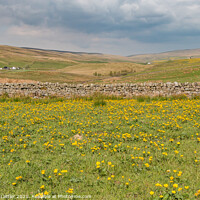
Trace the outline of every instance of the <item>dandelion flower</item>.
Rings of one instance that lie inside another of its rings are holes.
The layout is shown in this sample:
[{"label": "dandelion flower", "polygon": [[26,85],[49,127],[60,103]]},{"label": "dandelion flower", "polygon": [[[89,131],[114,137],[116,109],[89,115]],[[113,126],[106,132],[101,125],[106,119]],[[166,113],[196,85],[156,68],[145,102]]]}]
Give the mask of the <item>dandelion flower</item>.
[{"label": "dandelion flower", "polygon": [[153,195],[155,193],[152,191],[150,191],[150,195]]},{"label": "dandelion flower", "polygon": [[42,170],[41,173],[43,176],[45,174],[45,170]]}]

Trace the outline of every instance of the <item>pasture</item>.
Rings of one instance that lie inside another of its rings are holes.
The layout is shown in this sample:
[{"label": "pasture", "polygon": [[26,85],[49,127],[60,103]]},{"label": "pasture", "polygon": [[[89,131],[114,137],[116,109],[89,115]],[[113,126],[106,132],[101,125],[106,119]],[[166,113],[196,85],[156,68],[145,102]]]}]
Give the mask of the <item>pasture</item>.
[{"label": "pasture", "polygon": [[114,100],[102,100],[103,103],[97,103],[94,99],[88,100],[81,99],[77,100],[28,100],[0,99],[0,111],[1,115],[0,122],[0,180],[1,184],[0,195],[26,195],[33,198],[46,197],[56,195],[91,195],[91,199],[103,200],[122,199],[198,199],[200,195],[200,100],[196,99],[152,100],[146,101],[130,99]]},{"label": "pasture", "polygon": [[[153,82],[198,82],[200,78],[200,59],[197,55],[199,51],[198,50],[182,52],[178,52],[177,57],[172,57],[173,53],[172,52],[163,57],[159,54],[157,56],[149,55],[150,56],[140,55],[131,57],[115,56],[113,55],[65,52],[35,49],[27,49],[0,45],[0,68],[17,66],[21,70],[0,70],[0,82],[5,82],[5,78],[9,82],[22,82],[26,80],[29,82],[33,81],[48,82],[71,83],[130,83]],[[146,64],[149,60],[151,64]]]}]

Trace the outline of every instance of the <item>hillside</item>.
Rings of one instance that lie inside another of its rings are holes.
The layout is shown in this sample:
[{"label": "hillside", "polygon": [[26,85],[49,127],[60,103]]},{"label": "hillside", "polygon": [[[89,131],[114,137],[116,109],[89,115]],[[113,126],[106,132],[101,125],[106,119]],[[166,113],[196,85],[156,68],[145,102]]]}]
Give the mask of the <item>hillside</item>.
[{"label": "hillside", "polygon": [[191,49],[187,50],[182,50],[170,51],[161,53],[153,54],[149,54],[133,55],[127,56],[130,58],[135,61],[140,62],[148,62],[158,60],[169,60],[184,59],[191,58],[189,57],[196,58],[200,58],[200,49]]},{"label": "hillside", "polygon": [[111,55],[95,53],[75,52],[66,51],[48,50],[38,49],[32,48],[28,48],[22,47],[24,48],[14,47],[10,46],[0,45],[0,66],[7,64],[8,65],[16,64],[20,64],[23,66],[29,65],[34,67],[36,60],[37,62],[41,61],[41,62],[45,61],[57,62],[55,61],[64,62],[74,63],[81,62],[114,62],[131,61],[131,59],[126,57],[120,56]]},{"label": "hillside", "polygon": [[132,82],[176,82],[174,81],[181,82],[200,82],[200,58],[194,58],[190,59],[181,59],[177,60],[161,61],[156,61],[147,68],[140,72],[133,74],[129,74],[125,77],[123,77],[121,81]]},{"label": "hillside", "polygon": [[[55,50],[47,50],[27,48],[22,48],[7,46],[0,46],[0,68],[6,67],[19,67],[19,70],[12,70],[4,69],[0,70],[0,82],[36,82],[34,81],[47,82],[74,83],[109,83],[128,82],[132,83],[141,82],[166,82],[170,81],[189,82],[199,82],[200,78],[200,58],[197,58],[200,53],[200,49],[169,52],[158,54],[144,55],[127,57],[92,53],[59,51]],[[145,58],[147,60],[153,59],[151,64],[146,64]],[[143,62],[145,64],[138,64]]]},{"label": "hillside", "polygon": [[[20,79],[28,81],[28,80],[48,82],[93,82],[97,81],[102,80],[108,76],[111,71],[114,73],[121,73],[124,69],[124,73],[131,72],[137,69],[140,65],[136,64],[130,59],[126,57],[120,56],[110,55],[94,53],[76,52],[63,51],[51,50],[47,50],[28,48],[23,48],[0,45],[0,68],[9,67],[7,68],[15,67],[19,67],[19,70],[1,70],[0,73],[1,82],[5,82],[6,78],[13,79]],[[104,72],[104,76],[102,76],[102,68]]]}]

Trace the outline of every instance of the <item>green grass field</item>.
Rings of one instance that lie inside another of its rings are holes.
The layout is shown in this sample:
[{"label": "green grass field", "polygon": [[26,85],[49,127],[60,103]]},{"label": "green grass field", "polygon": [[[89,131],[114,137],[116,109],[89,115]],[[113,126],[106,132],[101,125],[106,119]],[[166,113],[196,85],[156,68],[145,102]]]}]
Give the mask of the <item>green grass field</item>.
[{"label": "green grass field", "polygon": [[103,199],[107,200],[126,199],[171,199],[199,199],[200,193],[200,100],[196,99],[168,100],[156,100],[142,101],[146,99],[130,100],[104,100],[100,102],[94,99],[88,100],[47,100],[13,99],[1,98],[0,103],[0,111],[1,115],[0,122],[0,178],[1,184],[0,195],[27,195],[27,197],[43,197],[63,195],[91,195],[91,199]]},{"label": "green grass field", "polygon": [[128,82],[176,82],[174,81],[181,82],[199,82],[200,78],[200,58],[195,58],[191,59],[185,59],[166,61],[156,61],[149,67],[139,72],[133,73],[128,74],[128,75],[123,77],[121,81]]}]

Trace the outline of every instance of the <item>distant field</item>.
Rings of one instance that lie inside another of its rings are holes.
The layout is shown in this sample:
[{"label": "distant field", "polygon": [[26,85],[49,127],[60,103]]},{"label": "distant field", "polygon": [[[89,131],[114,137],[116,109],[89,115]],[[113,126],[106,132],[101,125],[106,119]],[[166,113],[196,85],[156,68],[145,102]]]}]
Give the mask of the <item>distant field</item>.
[{"label": "distant field", "polygon": [[142,71],[149,67],[146,65],[142,65],[134,63],[127,63],[129,62],[118,63],[112,62],[114,63],[89,63],[79,64],[75,66],[72,66],[64,68],[58,71],[66,73],[80,74],[87,75],[94,75],[95,73],[95,72],[101,76],[107,77],[112,75],[113,76],[114,76],[116,72],[116,77],[119,73],[119,76],[123,74],[122,73],[125,75],[132,72],[137,72]]},{"label": "distant field", "polygon": [[[149,64],[143,60],[142,63],[133,62],[135,57],[126,57],[109,55],[99,54],[75,53],[68,53],[62,52],[31,49],[15,48],[17,47],[0,46],[0,68],[6,66],[11,67],[13,66],[20,67],[20,70],[0,70],[0,81],[7,78],[12,79],[16,79],[30,81],[52,82],[81,83],[109,83],[128,82],[132,83],[143,82],[172,82],[176,81],[181,82],[195,82],[200,80],[200,58],[191,57],[187,58],[183,58],[192,53],[190,52],[186,51],[182,52],[175,52],[176,57],[170,57],[171,53],[164,53],[169,56],[162,59],[158,56],[154,56],[154,60]],[[194,50],[193,54],[198,55],[198,50]]]},{"label": "distant field", "polygon": [[184,50],[178,50],[165,52],[161,53],[148,54],[134,55],[128,57],[138,62],[147,62],[157,60],[172,60],[183,59],[187,59],[192,57],[193,58],[200,58],[200,49],[188,49]]},{"label": "distant field", "polygon": [[156,61],[148,68],[143,71],[136,74],[130,74],[125,77],[122,78],[123,81],[138,82],[168,82],[168,81],[172,82],[176,81],[181,82],[199,82],[200,80],[200,58],[195,58],[191,59],[185,59],[169,61]]}]

